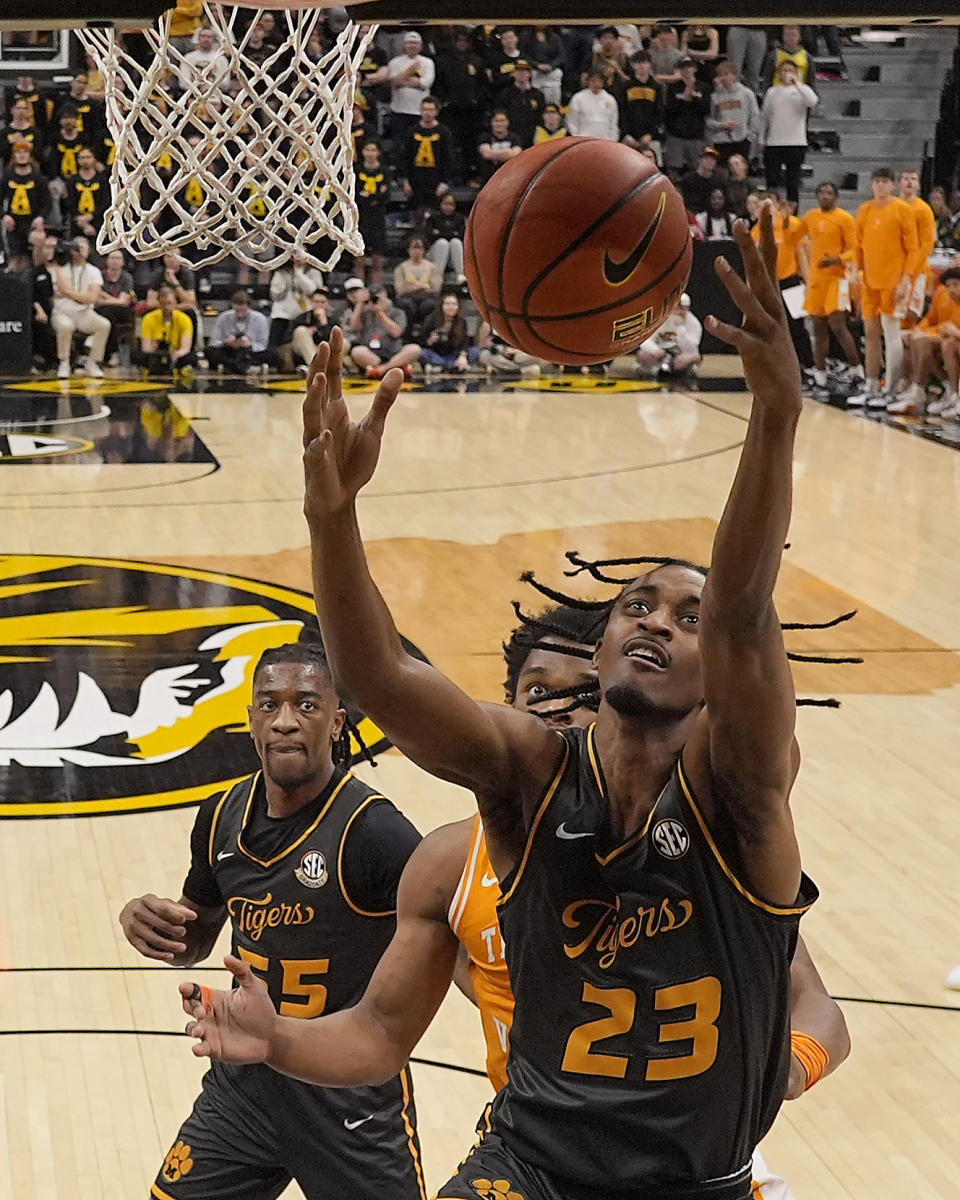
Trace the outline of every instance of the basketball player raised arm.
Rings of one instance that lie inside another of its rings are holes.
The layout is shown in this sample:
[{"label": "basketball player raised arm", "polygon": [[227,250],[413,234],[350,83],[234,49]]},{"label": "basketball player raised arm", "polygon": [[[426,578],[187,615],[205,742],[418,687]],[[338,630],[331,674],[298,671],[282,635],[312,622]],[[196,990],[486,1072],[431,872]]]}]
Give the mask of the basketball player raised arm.
[{"label": "basketball player raised arm", "polygon": [[[613,826],[640,824],[652,805],[648,778],[683,749],[686,769],[726,849],[741,861],[748,883],[769,903],[791,905],[800,884],[800,861],[787,801],[795,772],[795,695],[772,596],[790,516],[793,443],[802,403],[799,372],[777,283],[772,205],[766,205],[761,218],[761,245],[754,245],[742,221],[735,230],[745,269],[745,281],[720,257],[717,272],[744,316],[740,328],[710,319],[710,329],[740,352],[754,401],[739,468],[714,542],[713,564],[700,601],[699,636],[703,710],[684,718],[659,750],[637,737],[635,720],[605,721],[599,747],[610,785]],[[473,790],[483,816],[493,865],[501,879],[519,862],[528,823],[563,758],[557,736],[533,717],[471,699],[441,673],[405,652],[391,615],[368,570],[356,513],[356,497],[376,469],[385,421],[402,384],[400,372],[388,372],[365,419],[352,424],[343,398],[340,372],[341,336],[336,330],[329,346],[321,346],[313,366],[304,411],[305,512],[311,535],[314,587],[321,627],[338,687],[380,726],[407,756],[434,774]],[[617,629],[641,618],[643,605],[621,595],[611,618]],[[620,644],[606,652],[617,671],[626,655]]]},{"label": "basketball player raised arm", "polygon": [[[631,661],[631,642],[651,640],[652,623],[665,621],[666,604],[652,593],[679,585],[653,572],[626,586],[617,601],[597,656],[604,687],[596,742],[606,771],[611,827],[624,837],[643,822],[681,751],[712,831],[758,894],[774,905],[794,905],[800,886],[799,856],[787,801],[797,766],[793,686],[772,597],[790,514],[792,448],[801,405],[799,372],[776,282],[776,254],[770,205],[761,214],[761,247],[754,246],[742,221],[735,229],[747,280],[743,282],[722,259],[716,269],[745,317],[739,329],[710,319],[713,332],[739,349],[755,399],[740,465],[715,541],[713,565],[701,595],[682,598],[684,639],[699,618],[699,660],[658,673]],[[493,867],[502,880],[517,862],[531,814],[564,756],[557,735],[535,718],[495,705],[477,704],[435,669],[405,654],[389,612],[367,569],[353,502],[376,466],[385,418],[400,388],[400,372],[389,372],[365,419],[351,424],[340,392],[339,337],[315,360],[305,408],[306,515],[310,526],[316,595],[324,638],[340,692],[356,701],[404,752],[431,772],[475,790],[484,820]],[[233,1045],[233,1052],[254,1054],[282,1071],[327,1084],[352,1081],[351,1067],[332,1033],[346,1032],[351,1013],[336,1014],[330,1021],[302,1023],[277,1019],[262,1006],[270,1045]],[[185,995],[197,1055],[219,1055],[223,1034],[245,1035],[250,1025],[238,1006]],[[412,972],[398,937],[370,985],[394,968],[438,1004],[452,967],[448,952],[439,954],[436,976]],[[426,1025],[398,1014],[367,1014],[367,1030],[386,1057],[401,1039],[405,1053]],[[641,721],[611,708],[608,680],[640,674],[656,692]],[[440,918],[427,907],[413,918],[433,922],[439,940]],[[698,590],[685,569],[676,572],[685,591]],[[655,709],[663,729],[641,731]],[[257,994],[241,980],[241,989],[254,1004]],[[425,861],[422,883],[436,866]]]}]

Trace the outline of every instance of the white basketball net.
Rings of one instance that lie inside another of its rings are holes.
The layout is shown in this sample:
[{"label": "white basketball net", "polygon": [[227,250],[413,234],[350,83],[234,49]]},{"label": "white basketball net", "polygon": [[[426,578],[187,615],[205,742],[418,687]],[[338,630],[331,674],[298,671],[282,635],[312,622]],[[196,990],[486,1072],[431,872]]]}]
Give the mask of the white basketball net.
[{"label": "white basketball net", "polygon": [[251,32],[263,10],[252,10],[249,29],[234,35],[238,9],[204,1],[204,22],[217,34],[219,59],[197,68],[169,40],[170,12],[143,32],[153,54],[145,67],[128,54],[114,29],[83,28],[76,31],[106,80],[106,117],[117,151],[111,170],[112,201],[96,244],[103,253],[119,248],[148,259],[189,246],[192,266],[203,266],[230,256],[259,269],[274,269],[296,255],[322,271],[330,271],[345,250],[353,256],[363,252],[353,191],[351,115],[360,66],[376,27],[365,34],[351,21],[317,63],[307,57],[308,42],[323,17],[322,10],[272,10],[284,43],[259,63],[246,53]]}]

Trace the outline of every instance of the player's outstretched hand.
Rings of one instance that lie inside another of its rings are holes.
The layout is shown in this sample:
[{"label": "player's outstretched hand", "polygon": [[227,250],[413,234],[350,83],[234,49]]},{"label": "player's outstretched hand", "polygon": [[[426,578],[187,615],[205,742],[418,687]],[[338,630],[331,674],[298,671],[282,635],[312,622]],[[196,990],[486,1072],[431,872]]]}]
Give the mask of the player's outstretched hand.
[{"label": "player's outstretched hand", "polygon": [[774,211],[772,202],[764,201],[760,214],[760,245],[754,243],[743,220],[734,223],[734,236],[742,256],[745,280],[738,275],[723,256],[716,257],[715,268],[731,297],[744,316],[739,328],[711,316],[707,318],[707,326],[713,334],[737,349],[743,362],[746,382],[756,400],[768,407],[799,409],[801,403],[800,372],[777,279],[777,250],[773,229]]},{"label": "player's outstretched hand", "polygon": [[199,1040],[192,1047],[193,1055],[239,1064],[259,1063],[266,1060],[275,1026],[278,1018],[265,984],[254,976],[248,964],[232,956],[225,956],[224,963],[234,976],[239,986],[229,991],[213,989],[190,982],[179,984],[183,1010],[193,1019],[186,1026],[186,1033]]},{"label": "player's outstretched hand", "polygon": [[403,381],[403,372],[395,368],[387,372],[365,417],[359,422],[351,422],[342,392],[342,331],[335,327],[328,342],[321,343],[310,369],[303,409],[305,492],[304,511],[308,520],[322,518],[341,509],[352,501],[372,476],[378,460],[386,416],[396,399]]},{"label": "player's outstretched hand", "polygon": [[127,902],[119,916],[119,922],[127,941],[145,957],[169,962],[187,951],[186,936],[186,922],[197,920],[195,911],[169,898],[161,898],[150,893]]}]

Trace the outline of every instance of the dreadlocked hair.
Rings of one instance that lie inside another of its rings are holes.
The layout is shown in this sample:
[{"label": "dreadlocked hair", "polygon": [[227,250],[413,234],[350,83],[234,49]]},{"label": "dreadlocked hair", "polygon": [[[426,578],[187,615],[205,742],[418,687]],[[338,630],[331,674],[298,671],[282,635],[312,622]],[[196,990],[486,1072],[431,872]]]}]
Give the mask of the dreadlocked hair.
[{"label": "dreadlocked hair", "polygon": [[[627,557],[595,560],[588,560],[572,549],[564,554],[574,569],[563,572],[568,578],[587,572],[594,580],[623,588],[636,580],[636,576],[624,577],[608,575],[603,568],[637,566],[667,567],[672,566],[688,569],[707,577],[710,569],[692,561],[668,556]],[[565,607],[586,614],[597,614],[590,642],[599,640],[616,600],[588,600],[563,593],[540,582],[531,571],[525,571],[520,578],[538,592]],[[569,708],[559,711],[568,712],[578,707],[592,707],[595,711],[599,704],[599,684],[595,692],[563,689],[544,694],[532,703],[541,704],[573,695],[574,701]],[[829,629],[848,621],[857,615],[857,610],[851,610],[824,622],[781,622],[781,630],[788,631]],[[863,657],[821,655],[787,652],[788,661],[823,664],[863,664]],[[803,698],[797,700],[797,706],[840,707],[840,703],[834,698],[819,700]],[[536,619],[525,618],[518,603],[514,602],[514,610],[521,622],[535,623]]]},{"label": "dreadlocked hair", "polygon": [[706,578],[709,572],[709,568],[688,560],[667,556],[630,557],[609,559],[593,560],[584,559],[577,551],[566,551],[565,556],[575,569],[563,572],[568,577],[573,577],[585,571],[598,581],[618,585],[624,585],[633,582],[635,575],[624,578],[609,576],[603,571],[603,567],[636,566],[645,565],[655,567],[675,566],[689,569],[701,574]]},{"label": "dreadlocked hair", "polygon": [[[511,704],[515,701],[519,675],[532,650],[545,649],[588,659],[593,657],[589,648],[596,642],[607,619],[609,606],[605,602],[602,618],[593,610],[585,610],[572,605],[556,605],[548,607],[536,617],[523,613],[518,602],[513,601],[513,609],[520,623],[502,647],[507,670],[504,686],[506,702]],[[578,646],[560,646],[549,641],[550,636],[578,643]]]},{"label": "dreadlocked hair", "polygon": [[[303,629],[298,642],[286,644],[266,650],[261,656],[254,670],[253,683],[255,690],[257,677],[263,668],[284,663],[297,663],[311,667],[323,675],[332,690],[334,690],[332,673],[324,646],[310,630]],[[345,769],[350,766],[355,756],[353,742],[356,742],[356,754],[376,767],[376,761],[355,723],[348,712],[339,737],[332,745],[331,756],[335,766]],[[338,707],[347,708],[338,697]]]}]

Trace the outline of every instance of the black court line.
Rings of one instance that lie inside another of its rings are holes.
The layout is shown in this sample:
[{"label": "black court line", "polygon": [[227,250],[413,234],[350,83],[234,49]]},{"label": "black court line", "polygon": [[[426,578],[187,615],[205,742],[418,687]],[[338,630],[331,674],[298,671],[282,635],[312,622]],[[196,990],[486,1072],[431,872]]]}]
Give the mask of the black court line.
[{"label": "black court line", "polygon": [[[220,471],[222,467],[221,461],[216,461],[206,470],[199,474],[179,479],[134,485],[127,485],[114,488],[101,488],[79,489],[69,492],[44,492],[43,496],[61,496],[66,499],[80,495],[106,495],[124,492],[138,492],[161,488],[176,487],[198,481]],[[17,508],[22,510],[24,497],[22,493],[0,493],[0,500],[17,500]],[[71,504],[36,505],[34,510],[51,511],[75,507]],[[143,507],[136,504],[109,504],[111,511],[126,508]],[[118,464],[116,465],[149,466],[157,464]],[[186,505],[177,505],[195,507],[197,502],[193,501]],[[25,499],[32,500],[38,497],[29,496]],[[0,509],[13,506],[0,505]],[[174,506],[165,503],[165,508]],[[187,466],[193,464],[181,464]]]},{"label": "black court line", "polygon": [[942,1004],[873,998],[837,996],[831,996],[836,1002],[862,1004],[891,1007],[960,1013],[960,1000],[956,1005]]},{"label": "black court line", "polygon": [[[189,972],[194,973],[215,971],[226,973],[226,967],[211,965],[178,968],[167,965],[125,965],[117,964],[100,966],[79,965],[69,966],[16,966],[0,968],[0,974],[27,973],[94,972]],[[960,998],[955,1005],[864,997],[831,995],[832,999],[838,1002],[956,1012],[960,1013]],[[88,1033],[92,1034],[116,1032],[162,1036],[182,1036],[170,1031],[140,1031],[134,1030],[118,1031],[89,1029],[85,1030],[0,1030],[0,1035],[72,1033]],[[429,1065],[469,1071],[474,1069],[426,1060],[410,1059]]]},{"label": "black court line", "polygon": [[[0,1029],[0,1036],[82,1036],[87,1035],[116,1037],[117,1036],[153,1037],[189,1039],[191,1036],[181,1031],[163,1030],[112,1029],[65,1028],[63,1029],[34,1029],[22,1030]],[[486,1079],[486,1072],[477,1068],[471,1068],[460,1064],[448,1063],[412,1056],[408,1061],[413,1064],[448,1070]]]},{"label": "black court line", "polygon": [[[386,492],[364,491],[366,500],[492,491],[514,488],[567,483],[606,478],[659,468],[676,466],[698,461],[740,449],[744,445],[741,440],[731,444],[690,456],[585,473],[516,481],[512,480],[428,489],[417,489]],[[165,510],[177,507],[200,509],[223,506],[238,508],[245,505],[302,504],[302,492],[294,496],[250,499],[238,498],[199,501],[195,500],[164,503]],[[105,494],[126,491],[135,493],[149,488],[179,486],[205,476],[198,476],[182,481],[107,489],[93,489],[89,492],[51,493],[47,495],[62,495],[66,498],[86,494]],[[73,508],[72,504],[35,505],[35,511],[56,511],[63,508]],[[109,504],[110,511],[144,507],[140,504]],[[17,507],[21,511],[23,497],[19,495]],[[0,494],[0,499],[15,498]]]}]

